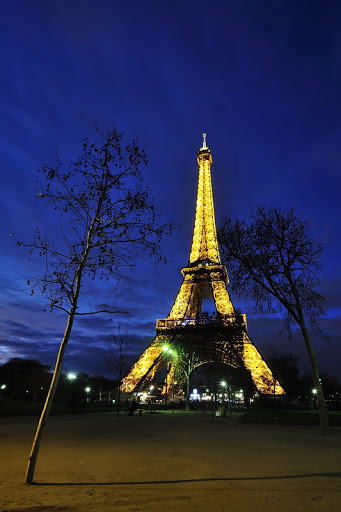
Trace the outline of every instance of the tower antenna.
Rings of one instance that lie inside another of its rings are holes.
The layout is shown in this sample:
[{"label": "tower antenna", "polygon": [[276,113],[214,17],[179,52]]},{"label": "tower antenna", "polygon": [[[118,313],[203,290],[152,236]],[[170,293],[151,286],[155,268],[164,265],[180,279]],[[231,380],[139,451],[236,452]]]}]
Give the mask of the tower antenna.
[{"label": "tower antenna", "polygon": [[203,138],[203,145],[201,149],[203,149],[201,150],[207,149],[206,140],[206,138],[207,134],[205,133],[202,134]]}]

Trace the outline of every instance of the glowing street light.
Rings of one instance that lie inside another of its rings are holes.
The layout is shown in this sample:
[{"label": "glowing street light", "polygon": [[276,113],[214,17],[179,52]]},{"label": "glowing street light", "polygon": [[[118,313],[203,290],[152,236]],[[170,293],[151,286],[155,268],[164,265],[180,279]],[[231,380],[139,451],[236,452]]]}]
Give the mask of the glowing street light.
[{"label": "glowing street light", "polygon": [[1,390],[5,390],[7,386],[5,385],[7,384],[2,384],[0,388]]},{"label": "glowing street light", "polygon": [[162,348],[163,351],[167,354],[171,355],[175,353],[174,350],[166,345],[165,344]]},{"label": "glowing street light", "polygon": [[311,401],[312,408],[313,414],[315,414],[314,399],[316,396],[316,404],[318,408],[318,390],[315,388],[314,388],[310,391],[312,392]]},{"label": "glowing street light", "polygon": [[228,398],[227,402],[228,402],[229,413],[232,414],[231,395],[231,391],[230,386],[228,386],[226,381],[221,381],[221,383],[220,384],[223,389],[223,393],[224,409],[224,416],[226,416],[226,392],[225,388],[227,387],[227,392]]},{"label": "glowing street light", "polygon": [[223,389],[223,398],[225,401],[225,389],[227,385],[226,381],[221,381],[221,383],[220,384]]},{"label": "glowing street light", "polygon": [[66,378],[70,381],[74,381],[77,377],[77,375],[75,373],[71,372],[69,372],[66,377],[68,377]]},{"label": "glowing street light", "polygon": [[90,400],[89,396],[91,392],[91,388],[90,386],[86,386],[84,389],[85,392],[87,396],[86,397],[86,402],[88,403]]}]

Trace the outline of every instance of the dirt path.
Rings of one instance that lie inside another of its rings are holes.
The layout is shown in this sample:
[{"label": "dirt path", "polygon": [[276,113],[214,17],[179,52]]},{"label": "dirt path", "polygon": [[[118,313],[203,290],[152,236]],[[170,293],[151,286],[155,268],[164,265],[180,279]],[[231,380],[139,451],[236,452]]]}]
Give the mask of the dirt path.
[{"label": "dirt path", "polygon": [[37,420],[32,418],[6,418],[1,420],[0,433],[1,467],[0,472],[0,512],[62,512],[157,511],[278,512],[340,512],[341,505],[341,428],[334,428],[331,437],[323,437],[316,427],[246,425],[237,423],[229,418],[220,418],[214,422],[202,413],[165,412],[152,415],[115,417],[112,413],[51,417],[43,441],[36,472],[37,485],[29,486],[23,483],[27,460]]}]

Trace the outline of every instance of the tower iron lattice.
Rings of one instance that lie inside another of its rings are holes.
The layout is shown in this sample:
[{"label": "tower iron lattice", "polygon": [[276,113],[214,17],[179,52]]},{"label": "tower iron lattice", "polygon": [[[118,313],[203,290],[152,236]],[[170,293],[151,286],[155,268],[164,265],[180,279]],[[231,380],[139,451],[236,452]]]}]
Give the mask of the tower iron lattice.
[{"label": "tower iron lattice", "polygon": [[[199,172],[194,232],[188,265],[182,269],[183,280],[176,298],[167,318],[156,320],[156,336],[129,371],[122,381],[122,390],[128,393],[145,389],[163,367],[167,368],[166,376],[168,389],[176,389],[176,381],[175,362],[162,351],[165,344],[176,340],[177,345],[187,343],[187,352],[192,348],[197,352],[193,369],[205,363],[216,362],[218,353],[220,362],[248,370],[259,393],[283,395],[284,391],[248,335],[246,320],[246,315],[236,313],[226,287],[229,281],[226,268],[221,262],[217,237],[212,189],[211,174],[212,155],[210,149],[206,144],[206,134],[203,134],[203,145],[198,151],[197,159]],[[213,299],[217,314],[206,316],[202,313],[203,301],[207,298]]]}]

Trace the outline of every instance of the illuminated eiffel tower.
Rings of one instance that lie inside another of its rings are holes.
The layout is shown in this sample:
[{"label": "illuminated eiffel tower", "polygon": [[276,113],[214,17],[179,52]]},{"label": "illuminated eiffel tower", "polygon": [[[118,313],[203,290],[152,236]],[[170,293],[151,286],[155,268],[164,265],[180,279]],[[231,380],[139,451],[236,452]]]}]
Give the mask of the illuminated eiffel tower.
[{"label": "illuminated eiffel tower", "polygon": [[[214,333],[217,333],[217,345],[221,346],[222,332],[228,339],[230,326],[236,321],[244,327],[239,330],[239,340],[224,340],[230,344],[228,354],[222,361],[235,367],[245,367],[250,373],[253,381],[260,394],[283,394],[284,390],[274,378],[269,368],[248,336],[246,325],[246,316],[236,314],[225,285],[229,282],[225,265],[221,264],[217,238],[211,180],[211,172],[212,156],[209,148],[206,144],[206,134],[203,134],[203,146],[199,149],[197,158],[199,169],[199,174],[194,233],[188,266],[182,269],[183,280],[178,294],[167,318],[156,320],[156,336],[136,362],[122,381],[122,390],[128,393],[141,390],[148,386],[162,368],[168,365],[167,378],[168,389],[174,389],[174,368],[162,348],[173,337],[180,336],[184,329],[189,337],[198,338],[201,329],[201,339],[205,338],[204,330],[209,322],[210,334],[207,343],[214,345]],[[217,314],[214,320],[204,320],[202,313],[203,299],[213,298]],[[202,360],[197,361],[194,367],[214,361],[214,350],[208,350]]]}]

